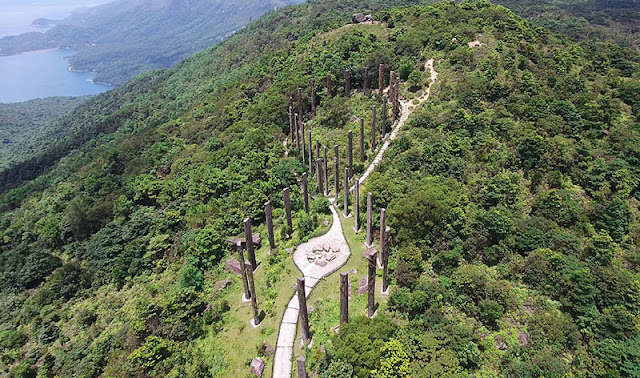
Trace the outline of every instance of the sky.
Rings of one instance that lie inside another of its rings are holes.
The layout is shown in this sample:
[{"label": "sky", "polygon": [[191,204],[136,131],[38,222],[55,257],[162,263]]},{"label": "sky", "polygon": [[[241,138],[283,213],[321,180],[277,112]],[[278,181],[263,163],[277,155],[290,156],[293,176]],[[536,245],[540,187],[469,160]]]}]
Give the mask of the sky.
[{"label": "sky", "polygon": [[0,37],[11,35],[17,35],[25,32],[34,31],[46,31],[45,28],[30,26],[35,19],[40,18],[62,19],[66,17],[75,9],[85,6],[94,6],[99,4],[109,2],[105,0],[26,0],[0,0]]}]

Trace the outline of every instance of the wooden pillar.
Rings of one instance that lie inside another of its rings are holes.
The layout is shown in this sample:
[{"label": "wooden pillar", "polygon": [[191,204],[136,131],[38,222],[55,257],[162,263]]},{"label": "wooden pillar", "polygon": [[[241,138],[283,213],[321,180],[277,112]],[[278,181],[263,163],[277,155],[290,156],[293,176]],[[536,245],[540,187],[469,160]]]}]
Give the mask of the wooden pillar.
[{"label": "wooden pillar", "polygon": [[320,158],[320,146],[319,139],[316,138],[315,149],[316,154],[316,158]]},{"label": "wooden pillar", "polygon": [[366,239],[366,243],[367,247],[371,246],[373,244],[372,229],[372,194],[369,192],[367,195],[367,208]]},{"label": "wooden pillar", "polygon": [[377,109],[375,105],[374,105],[372,109],[372,120],[371,141],[371,148],[372,152],[375,151],[376,147],[376,126]]},{"label": "wooden pillar", "polygon": [[306,300],[305,285],[305,278],[297,278],[297,293],[299,305],[299,314],[301,325],[302,337],[303,341],[309,341],[310,337],[307,306]]},{"label": "wooden pillar", "polygon": [[348,176],[350,179],[353,175],[353,132],[351,129],[348,133],[348,166],[349,172]]},{"label": "wooden pillar", "polygon": [[340,325],[348,323],[349,311],[348,312],[349,302],[348,304],[349,298],[349,280],[348,273],[341,273],[340,278]]},{"label": "wooden pillar", "polygon": [[293,146],[295,141],[295,134],[293,116],[293,110],[292,106],[289,106],[288,111],[289,122],[290,128],[290,133],[289,138],[290,136],[290,142],[291,146]]},{"label": "wooden pillar", "polygon": [[289,188],[284,188],[283,191],[286,215],[288,230],[288,232],[292,232],[293,230],[291,211],[290,190]]},{"label": "wooden pillar", "polygon": [[306,172],[302,174],[302,180],[303,194],[304,208],[306,213],[309,214],[309,204],[308,183],[308,175]]},{"label": "wooden pillar", "polygon": [[252,226],[250,218],[245,218],[243,222],[244,222],[244,229],[245,233],[246,245],[248,257],[252,267],[252,271],[257,268],[257,264],[256,260],[255,255],[253,240]]},{"label": "wooden pillar", "polygon": [[339,203],[338,197],[339,199],[339,161],[337,157],[334,157],[334,190],[335,194],[334,203],[337,207]]},{"label": "wooden pillar", "polygon": [[354,196],[354,229],[355,233],[360,231],[360,226],[359,197],[359,180],[356,176],[354,187],[355,185]]},{"label": "wooden pillar", "polygon": [[351,89],[351,74],[350,70],[345,70],[345,97],[350,97]]},{"label": "wooden pillar", "polygon": [[[309,143],[308,148],[308,162],[309,172],[312,173],[313,171],[313,153],[312,144],[313,146],[311,130],[309,130],[308,133],[308,139]],[[316,156],[317,159],[320,156]]]},{"label": "wooden pillar", "polygon": [[332,84],[331,73],[328,73],[327,76],[326,80],[327,86],[327,93],[328,97],[332,97]]},{"label": "wooden pillar", "polygon": [[349,170],[346,166],[345,168],[344,177],[344,194],[343,199],[344,215],[346,218],[349,214],[348,202],[349,186],[349,178],[348,173],[349,175]]},{"label": "wooden pillar", "polygon": [[382,95],[384,91],[384,64],[379,64],[379,94]]},{"label": "wooden pillar", "polygon": [[365,161],[364,139],[364,119],[360,117],[360,161],[363,162]]},{"label": "wooden pillar", "polygon": [[296,149],[300,150],[300,129],[298,123],[298,115],[296,112],[294,115],[294,119],[295,137],[295,143]]},{"label": "wooden pillar", "polygon": [[304,123],[300,122],[300,126],[302,137],[302,156],[303,164],[307,163],[306,162],[306,143],[305,130]]},{"label": "wooden pillar", "polygon": [[379,262],[382,267],[382,261],[384,260],[385,248],[385,241],[386,217],[386,209],[382,207],[380,214],[380,228],[379,257]]},{"label": "wooden pillar", "polygon": [[271,250],[275,249],[276,245],[275,246],[275,241],[273,225],[272,207],[270,202],[266,202],[264,205],[265,209],[266,224],[268,233],[269,244]]},{"label": "wooden pillar", "polygon": [[240,264],[243,282],[244,292],[244,298],[248,301],[251,297],[251,292],[250,287],[248,282],[247,271],[245,264],[243,248],[240,242],[237,244],[238,258]]},{"label": "wooden pillar", "polygon": [[300,356],[297,360],[297,364],[298,378],[307,378],[306,367],[306,361],[304,356]]},{"label": "wooden pillar", "polygon": [[316,171],[318,192],[322,197],[323,195],[323,191],[324,187],[323,182],[322,163],[322,159],[317,159],[316,162],[317,167],[316,165],[317,173]]},{"label": "wooden pillar", "polygon": [[298,113],[302,119],[304,113],[303,112],[302,90],[302,88],[300,87],[298,87],[297,92],[297,99],[298,109]]},{"label": "wooden pillar", "polygon": [[368,316],[373,317],[375,310],[375,288],[376,266],[376,257],[377,253],[374,252],[371,256],[368,257]]},{"label": "wooden pillar", "polygon": [[327,147],[323,145],[323,155],[324,169],[323,174],[324,172],[324,191],[325,195],[329,195],[329,191],[328,172],[328,166],[327,151]]},{"label": "wooden pillar", "polygon": [[312,116],[315,116],[316,112],[316,92],[315,79],[311,79],[310,81],[311,97],[311,108]]},{"label": "wooden pillar", "polygon": [[254,326],[258,326],[260,323],[258,308],[253,275],[253,271],[251,269],[251,264],[248,262],[244,262],[246,272],[247,270],[248,281],[251,292],[251,303],[253,311],[254,317]]},{"label": "wooden pillar", "polygon": [[383,141],[386,136],[387,120],[387,95],[383,96],[382,117],[382,124],[381,131],[382,139]]},{"label": "wooden pillar", "polygon": [[391,227],[387,226],[386,225],[384,235],[385,242],[384,244],[385,248],[384,253],[384,257],[382,262],[383,270],[383,275],[382,292],[386,293],[389,287],[388,280],[388,269],[389,251],[389,247],[391,232]]}]

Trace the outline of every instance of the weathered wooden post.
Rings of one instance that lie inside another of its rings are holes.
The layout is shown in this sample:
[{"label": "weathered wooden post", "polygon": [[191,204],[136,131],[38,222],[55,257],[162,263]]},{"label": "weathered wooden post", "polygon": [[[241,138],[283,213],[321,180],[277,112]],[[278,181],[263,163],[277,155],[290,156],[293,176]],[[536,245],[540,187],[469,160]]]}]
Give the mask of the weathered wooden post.
[{"label": "weathered wooden post", "polygon": [[328,172],[328,166],[327,151],[327,147],[323,145],[323,150],[324,174],[324,191],[325,195],[329,195],[329,191]]},{"label": "weathered wooden post", "polygon": [[252,295],[248,281],[247,270],[245,264],[243,248],[241,242],[238,242],[236,246],[238,252],[239,264],[240,264],[244,290],[244,300],[250,300]]},{"label": "weathered wooden post", "polygon": [[302,118],[303,114],[303,109],[302,92],[302,88],[300,87],[298,87],[297,94],[298,112],[301,118]]},{"label": "weathered wooden post", "polygon": [[383,141],[386,136],[387,120],[387,95],[383,96],[382,117],[382,124],[381,131],[382,139]]},{"label": "weathered wooden post", "polygon": [[292,232],[293,230],[291,211],[290,190],[288,187],[283,189],[283,193],[285,206],[286,216],[287,220],[288,232]]},{"label": "weathered wooden post", "polygon": [[373,105],[372,112],[372,121],[371,140],[371,147],[372,151],[375,151],[376,147],[376,124],[377,110],[375,105]]},{"label": "weathered wooden post", "polygon": [[298,378],[307,378],[306,367],[306,361],[304,356],[300,356],[297,360],[297,364]]},{"label": "weathered wooden post", "polygon": [[366,237],[366,246],[368,247],[372,246],[373,242],[372,237],[372,195],[370,191],[367,195],[367,204]]},{"label": "weathered wooden post", "polygon": [[252,267],[252,271],[257,268],[257,264],[256,260],[255,255],[253,240],[252,226],[250,218],[245,218],[243,222],[244,224],[245,237],[246,241],[246,245],[248,257]]},{"label": "weathered wooden post", "polygon": [[294,115],[294,119],[295,137],[295,143],[296,149],[300,150],[300,129],[298,123],[298,115],[296,112]]},{"label": "weathered wooden post", "polygon": [[316,112],[316,92],[315,79],[311,79],[310,81],[311,97],[311,106],[312,116],[315,116]]},{"label": "weathered wooden post", "polygon": [[335,206],[339,206],[339,199],[338,201],[339,195],[339,161],[337,157],[334,157],[334,189],[335,195],[334,202]]},{"label": "weathered wooden post", "polygon": [[[311,130],[309,130],[308,133],[308,138],[309,142],[308,149],[308,160],[309,172],[312,173],[313,171],[313,158],[312,145],[313,145],[312,141],[312,137]],[[316,156],[316,158],[319,158],[319,156]]]},{"label": "weathered wooden post", "polygon": [[331,73],[329,73],[328,72],[326,81],[327,83],[327,94],[329,98],[332,97],[332,82]]},{"label": "weathered wooden post", "polygon": [[382,95],[384,91],[384,64],[379,64],[379,94]]},{"label": "weathered wooden post", "polygon": [[309,214],[309,204],[308,183],[308,175],[306,172],[302,174],[302,180],[303,194],[304,208],[306,213]]},{"label": "weathered wooden post", "polygon": [[349,298],[349,280],[348,273],[341,273],[340,278],[340,326],[348,322],[349,313],[348,312],[349,302],[348,304]]},{"label": "weathered wooden post", "polygon": [[388,294],[389,283],[388,282],[388,271],[389,251],[389,247],[391,232],[391,227],[387,226],[386,225],[384,234],[385,242],[385,246],[384,257],[382,262],[383,268],[383,278],[382,291],[384,294]]},{"label": "weathered wooden post", "polygon": [[266,224],[268,233],[269,244],[271,250],[274,250],[276,246],[275,243],[273,224],[272,207],[270,202],[266,202],[264,205],[265,209]]},{"label": "weathered wooden post", "polygon": [[382,266],[382,261],[384,260],[385,248],[385,234],[384,234],[386,227],[386,209],[382,207],[380,214],[380,232],[379,253],[380,251],[378,258],[379,266],[383,267]]},{"label": "weathered wooden post", "polygon": [[368,316],[373,317],[375,313],[375,288],[376,266],[376,251],[368,257]]},{"label": "weathered wooden post", "polygon": [[320,146],[319,139],[316,138],[315,148],[316,154],[316,158],[320,158]]},{"label": "weathered wooden post", "polygon": [[297,278],[297,293],[299,305],[299,314],[301,325],[302,337],[304,343],[310,339],[310,335],[308,319],[308,314],[306,298],[305,287],[305,278]]},{"label": "weathered wooden post", "polygon": [[324,187],[323,182],[322,163],[322,159],[317,159],[316,161],[317,177],[317,181],[318,193],[322,196],[324,195],[323,191]]},{"label": "weathered wooden post", "polygon": [[351,89],[351,73],[349,69],[345,70],[345,97],[350,97]]},{"label": "weathered wooden post", "polygon": [[293,110],[292,106],[289,106],[288,111],[289,122],[290,128],[290,136],[291,144],[293,147],[295,139],[295,135],[293,119]]},{"label": "weathered wooden post", "polygon": [[363,162],[365,161],[364,140],[364,119],[360,117],[360,161]]},{"label": "weathered wooden post", "polygon": [[303,164],[305,164],[307,159],[306,158],[306,145],[305,132],[304,123],[300,122],[300,125],[302,137],[302,156]]},{"label": "weathered wooden post", "polygon": [[251,293],[251,303],[254,315],[253,324],[256,328],[260,323],[259,314],[257,305],[257,301],[254,282],[253,273],[250,262],[244,262],[246,272],[247,270],[248,281]]},{"label": "weathered wooden post", "polygon": [[349,172],[348,176],[350,179],[353,175],[353,132],[351,129],[348,133],[348,161],[349,167],[348,165]]},{"label": "weathered wooden post", "polygon": [[347,217],[349,216],[348,199],[349,189],[349,176],[348,178],[349,171],[347,167],[345,167],[344,180],[344,194],[343,196],[344,216]]},{"label": "weathered wooden post", "polygon": [[354,231],[359,233],[360,229],[360,218],[359,207],[360,209],[359,202],[359,180],[356,176],[355,180],[354,189]]}]

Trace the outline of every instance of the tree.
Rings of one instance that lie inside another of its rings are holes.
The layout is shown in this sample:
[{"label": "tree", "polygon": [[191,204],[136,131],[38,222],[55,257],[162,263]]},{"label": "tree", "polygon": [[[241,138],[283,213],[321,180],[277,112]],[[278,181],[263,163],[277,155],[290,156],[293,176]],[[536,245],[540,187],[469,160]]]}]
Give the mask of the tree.
[{"label": "tree", "polygon": [[382,352],[380,364],[380,368],[372,371],[371,375],[376,378],[393,378],[408,377],[410,374],[410,364],[409,357],[403,348],[403,345],[396,339],[390,339],[381,349]]}]

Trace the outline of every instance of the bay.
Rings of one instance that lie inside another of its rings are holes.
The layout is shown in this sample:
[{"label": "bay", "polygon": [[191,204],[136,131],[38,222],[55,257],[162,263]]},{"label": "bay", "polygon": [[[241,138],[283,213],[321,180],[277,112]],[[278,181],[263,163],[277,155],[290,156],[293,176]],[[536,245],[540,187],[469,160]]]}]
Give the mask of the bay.
[{"label": "bay", "polygon": [[94,74],[82,72],[73,72],[68,70],[68,62],[66,58],[74,54],[72,50],[56,49],[58,50],[45,50],[4,57],[0,57],[0,103],[12,103],[53,96],[74,96],[93,95],[105,92],[114,87],[93,82]]}]

